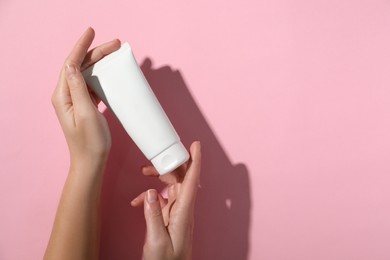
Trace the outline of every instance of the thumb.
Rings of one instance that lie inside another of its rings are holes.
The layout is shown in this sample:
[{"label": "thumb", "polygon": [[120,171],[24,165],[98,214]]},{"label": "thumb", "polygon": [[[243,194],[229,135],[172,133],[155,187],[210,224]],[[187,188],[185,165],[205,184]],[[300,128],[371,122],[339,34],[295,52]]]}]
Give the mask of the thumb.
[{"label": "thumb", "polygon": [[84,79],[80,71],[79,67],[73,64],[68,64],[66,67],[66,79],[68,84],[71,97],[73,106],[75,110],[91,109],[90,108],[92,104],[92,101],[90,96]]},{"label": "thumb", "polygon": [[167,234],[167,230],[165,226],[162,211],[159,200],[157,190],[151,189],[146,192],[146,195],[144,201],[144,212],[146,223],[147,234],[146,235],[146,241],[154,244],[162,241]]}]

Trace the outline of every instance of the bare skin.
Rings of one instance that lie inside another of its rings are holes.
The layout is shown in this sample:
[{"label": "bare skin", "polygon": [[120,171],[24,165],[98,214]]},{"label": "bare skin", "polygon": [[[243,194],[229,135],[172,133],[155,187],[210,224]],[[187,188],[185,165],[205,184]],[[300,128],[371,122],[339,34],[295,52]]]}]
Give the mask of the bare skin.
[{"label": "bare skin", "polygon": [[143,174],[149,176],[159,177],[161,181],[168,185],[168,199],[164,198],[154,190],[149,190],[141,194],[130,203],[134,206],[140,206],[144,205],[144,211],[147,227],[146,241],[144,247],[144,258],[148,260],[165,260],[178,259],[189,260],[192,256],[192,244],[194,220],[194,210],[196,194],[198,189],[199,183],[201,160],[200,142],[194,142],[190,147],[191,158],[189,162],[168,175],[159,176],[154,167],[150,166],[143,169]]},{"label": "bare skin", "polygon": [[[106,119],[99,111],[97,106],[100,101],[93,92],[89,90],[81,74],[82,70],[88,67],[119,48],[121,42],[116,39],[88,51],[95,35],[93,28],[88,28],[80,38],[67,58],[61,71],[57,86],[52,96],[52,102],[66,139],[70,154],[70,167],[58,207],[49,242],[44,256],[44,260],[57,259],[55,260],[68,259],[76,260],[83,259],[99,259],[100,224],[99,212],[102,178],[111,146],[111,137]],[[170,174],[159,178],[170,187],[167,201],[154,190],[149,190],[132,201],[133,206],[144,206],[144,210],[147,227],[147,237],[144,247],[144,258],[148,260],[159,259],[191,259],[192,243],[193,213],[200,172],[200,142],[194,142],[190,148],[191,160],[184,166]],[[142,170],[145,175],[153,176],[157,174],[154,168],[148,167]]]}]

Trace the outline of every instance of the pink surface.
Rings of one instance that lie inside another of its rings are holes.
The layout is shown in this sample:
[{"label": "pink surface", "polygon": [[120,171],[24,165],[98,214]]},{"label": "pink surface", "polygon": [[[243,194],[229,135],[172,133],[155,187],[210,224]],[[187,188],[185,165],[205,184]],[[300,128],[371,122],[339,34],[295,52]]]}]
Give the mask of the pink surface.
[{"label": "pink surface", "polygon": [[[374,260],[390,259],[390,43],[390,2],[382,0],[310,1],[263,0],[239,1],[53,1],[6,1],[0,1],[0,68],[1,108],[0,163],[0,259],[40,259],[46,246],[62,186],[67,173],[68,157],[67,147],[50,103],[50,99],[61,64],[75,41],[88,25],[94,26],[97,35],[95,45],[116,37],[130,42],[143,69],[187,146],[194,138],[203,141],[204,161],[202,183],[197,206],[194,259],[307,260],[337,259]],[[156,186],[140,176],[139,167],[145,161],[110,113],[106,112],[113,134],[113,148],[106,175],[103,197],[104,214],[101,259],[140,259],[144,226],[141,210],[130,208],[129,201],[136,194],[147,187]]]}]

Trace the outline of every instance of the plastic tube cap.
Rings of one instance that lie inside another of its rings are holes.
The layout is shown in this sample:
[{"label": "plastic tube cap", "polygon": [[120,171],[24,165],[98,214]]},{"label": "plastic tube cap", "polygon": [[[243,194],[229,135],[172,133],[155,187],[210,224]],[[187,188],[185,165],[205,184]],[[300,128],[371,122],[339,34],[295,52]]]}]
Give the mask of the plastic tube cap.
[{"label": "plastic tube cap", "polygon": [[161,175],[168,173],[174,170],[184,163],[189,159],[189,154],[184,146],[181,142],[179,142],[172,145],[150,160],[156,169],[159,173]]}]

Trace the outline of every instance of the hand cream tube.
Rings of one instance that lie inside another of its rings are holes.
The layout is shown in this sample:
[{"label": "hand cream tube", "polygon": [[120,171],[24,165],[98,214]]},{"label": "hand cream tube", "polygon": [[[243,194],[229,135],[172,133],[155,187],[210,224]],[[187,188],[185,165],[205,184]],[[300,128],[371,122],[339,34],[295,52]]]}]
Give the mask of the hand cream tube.
[{"label": "hand cream tube", "polygon": [[171,172],[189,159],[189,154],[181,142],[179,137],[164,111],[145,78],[134,57],[129,44],[125,42],[120,49],[108,55],[84,71],[83,75],[87,83],[102,100],[112,111],[120,121],[126,131],[143,153],[152,163],[160,174],[163,174]]}]

